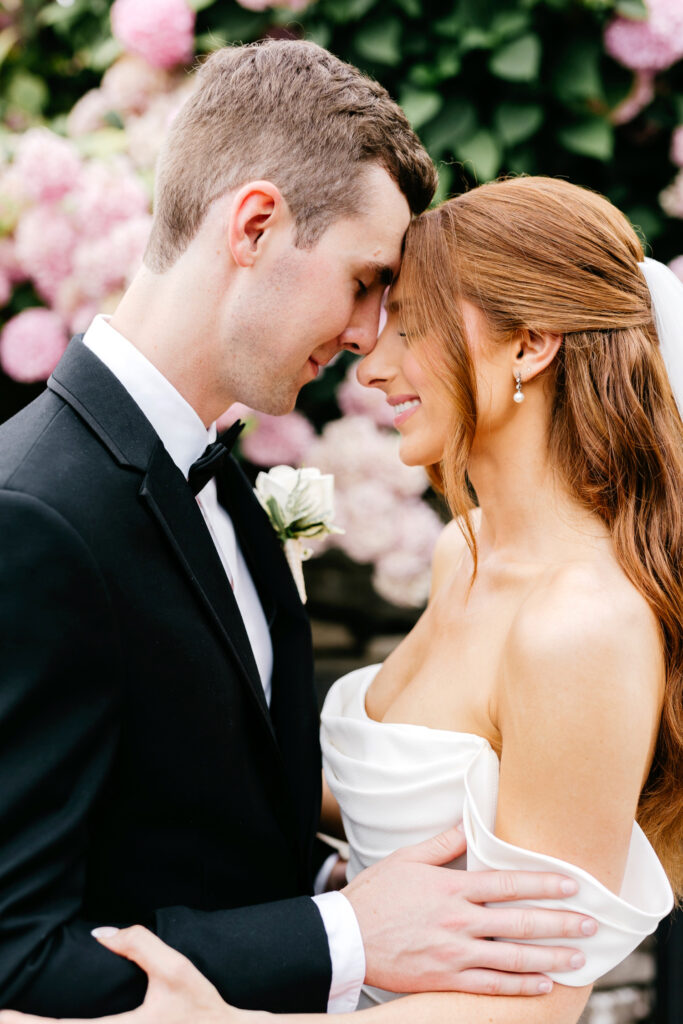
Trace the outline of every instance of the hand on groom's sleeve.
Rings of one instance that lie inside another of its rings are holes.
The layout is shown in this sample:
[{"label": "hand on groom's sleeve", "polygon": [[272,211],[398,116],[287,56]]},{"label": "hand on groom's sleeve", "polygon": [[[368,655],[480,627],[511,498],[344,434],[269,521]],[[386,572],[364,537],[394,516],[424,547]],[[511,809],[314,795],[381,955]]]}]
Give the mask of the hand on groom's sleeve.
[{"label": "hand on groom's sleeve", "polygon": [[332,973],[322,917],[309,897],[245,908],[204,912],[181,907],[158,910],[150,922],[87,920],[84,915],[89,823],[110,775],[119,735],[119,709],[122,650],[106,586],[83,538],[53,509],[29,495],[0,489],[0,911],[0,1006],[48,1016],[90,1017],[130,1010],[143,1000],[147,978],[138,967],[103,948],[89,933],[96,925],[141,923],[153,927],[168,944],[186,954],[233,1004],[271,1009],[324,1010]]}]

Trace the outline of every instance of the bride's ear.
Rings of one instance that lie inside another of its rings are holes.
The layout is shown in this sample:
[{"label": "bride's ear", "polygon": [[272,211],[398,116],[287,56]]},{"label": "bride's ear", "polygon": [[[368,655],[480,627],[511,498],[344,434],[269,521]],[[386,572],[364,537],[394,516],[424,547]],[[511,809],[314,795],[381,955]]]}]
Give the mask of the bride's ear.
[{"label": "bride's ear", "polygon": [[539,376],[550,366],[558,351],[563,340],[563,335],[551,332],[540,332],[524,330],[519,333],[514,345],[513,376],[520,374],[523,382],[528,382]]}]

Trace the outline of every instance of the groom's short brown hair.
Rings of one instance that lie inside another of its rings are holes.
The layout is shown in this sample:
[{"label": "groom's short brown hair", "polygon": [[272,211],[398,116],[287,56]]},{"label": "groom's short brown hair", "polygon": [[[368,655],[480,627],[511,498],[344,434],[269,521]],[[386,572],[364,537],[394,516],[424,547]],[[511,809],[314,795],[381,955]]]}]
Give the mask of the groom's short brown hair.
[{"label": "groom's short brown hair", "polygon": [[380,85],[310,41],[267,40],[262,43],[223,48],[210,55],[197,74],[197,87],[173,121],[158,160],[154,223],[144,262],[159,273],[173,264],[197,232],[211,201],[252,179],[268,179],[280,189],[296,222],[296,245],[311,247],[333,221],[362,211],[362,168],[373,161],[383,166],[397,183],[415,214],[425,209],[433,196],[437,179],[435,167],[400,108]]}]

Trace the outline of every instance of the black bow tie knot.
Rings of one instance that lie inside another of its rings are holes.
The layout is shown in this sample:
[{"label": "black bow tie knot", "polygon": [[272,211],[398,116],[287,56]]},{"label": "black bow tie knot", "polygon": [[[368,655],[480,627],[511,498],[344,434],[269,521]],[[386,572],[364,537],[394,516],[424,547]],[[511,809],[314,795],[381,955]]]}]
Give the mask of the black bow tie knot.
[{"label": "black bow tie knot", "polygon": [[195,497],[216,474],[219,466],[229,455],[238,437],[245,425],[242,421],[237,420],[229,429],[218,437],[216,441],[206,447],[204,452],[191,466],[188,473],[188,483]]}]

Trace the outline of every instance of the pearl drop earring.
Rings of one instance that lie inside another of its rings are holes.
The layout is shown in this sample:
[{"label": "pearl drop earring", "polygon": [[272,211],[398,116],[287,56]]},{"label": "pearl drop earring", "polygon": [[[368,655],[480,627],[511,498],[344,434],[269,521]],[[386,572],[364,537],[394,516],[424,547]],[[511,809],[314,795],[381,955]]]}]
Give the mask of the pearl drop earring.
[{"label": "pearl drop earring", "polygon": [[513,396],[513,399],[515,403],[519,404],[523,402],[525,398],[522,388],[522,379],[520,371],[515,371],[515,392]]}]

